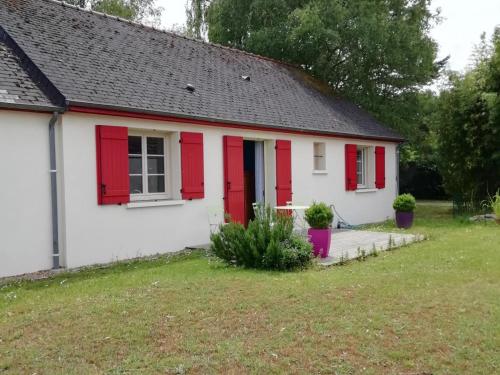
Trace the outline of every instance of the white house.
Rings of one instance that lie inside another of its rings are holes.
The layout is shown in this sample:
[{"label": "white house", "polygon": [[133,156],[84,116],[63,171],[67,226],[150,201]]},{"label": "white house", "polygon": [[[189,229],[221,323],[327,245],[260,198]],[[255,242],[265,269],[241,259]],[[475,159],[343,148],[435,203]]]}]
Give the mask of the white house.
[{"label": "white house", "polygon": [[334,205],[346,222],[354,224],[382,221],[393,216],[391,204],[397,193],[397,146],[403,139],[355,105],[334,96],[323,86],[294,67],[255,55],[186,38],[49,0],[0,1],[0,277],[59,267],[70,268],[171,251],[208,243],[211,226],[224,220],[224,211],[243,223],[252,217],[252,202],[265,202],[273,206],[291,202],[305,204],[321,200]]}]

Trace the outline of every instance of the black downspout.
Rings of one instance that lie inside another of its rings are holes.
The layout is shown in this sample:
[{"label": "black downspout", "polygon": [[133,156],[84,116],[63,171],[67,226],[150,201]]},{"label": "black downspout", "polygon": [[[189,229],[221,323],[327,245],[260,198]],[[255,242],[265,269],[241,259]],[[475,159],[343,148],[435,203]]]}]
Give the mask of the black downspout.
[{"label": "black downspout", "polygon": [[59,250],[59,239],[58,216],[58,207],[57,184],[56,154],[56,142],[55,125],[59,117],[59,113],[54,111],[49,123],[49,142],[50,164],[51,192],[52,229],[52,246],[53,268],[54,270],[60,268]]}]

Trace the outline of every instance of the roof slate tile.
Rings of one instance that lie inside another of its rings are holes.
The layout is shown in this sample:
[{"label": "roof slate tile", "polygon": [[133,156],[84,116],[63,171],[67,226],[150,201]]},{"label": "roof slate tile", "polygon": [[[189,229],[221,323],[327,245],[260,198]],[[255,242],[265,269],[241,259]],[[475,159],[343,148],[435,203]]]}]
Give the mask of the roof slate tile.
[{"label": "roof slate tile", "polygon": [[22,65],[12,49],[7,45],[5,41],[0,40],[0,104],[27,106],[54,107],[50,100],[30,77],[22,67]]}]

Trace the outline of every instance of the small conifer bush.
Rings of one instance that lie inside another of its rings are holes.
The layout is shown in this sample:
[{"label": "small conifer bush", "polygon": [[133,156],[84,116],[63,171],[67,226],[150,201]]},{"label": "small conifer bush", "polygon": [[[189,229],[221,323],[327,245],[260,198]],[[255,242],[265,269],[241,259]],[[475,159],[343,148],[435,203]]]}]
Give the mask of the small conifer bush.
[{"label": "small conifer bush", "polygon": [[274,270],[292,270],[305,268],[311,264],[312,256],[312,248],[310,243],[303,238],[293,232],[293,219],[285,215],[278,215],[268,206],[256,208],[256,217],[249,222],[247,230],[243,225],[231,221],[227,224],[221,225],[218,232],[211,235],[211,252],[219,258],[230,264],[251,268]]}]

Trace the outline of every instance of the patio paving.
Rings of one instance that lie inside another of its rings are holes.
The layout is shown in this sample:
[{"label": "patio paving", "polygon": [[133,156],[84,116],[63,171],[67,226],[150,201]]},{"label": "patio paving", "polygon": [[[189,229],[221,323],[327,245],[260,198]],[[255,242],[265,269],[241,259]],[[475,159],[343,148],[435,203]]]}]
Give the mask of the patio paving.
[{"label": "patio paving", "polygon": [[332,235],[331,246],[329,254],[331,256],[319,260],[320,265],[328,266],[340,263],[349,260],[358,258],[369,255],[375,251],[379,252],[400,247],[413,242],[420,241],[425,238],[421,235],[367,231],[359,230],[338,230],[334,229]]}]

